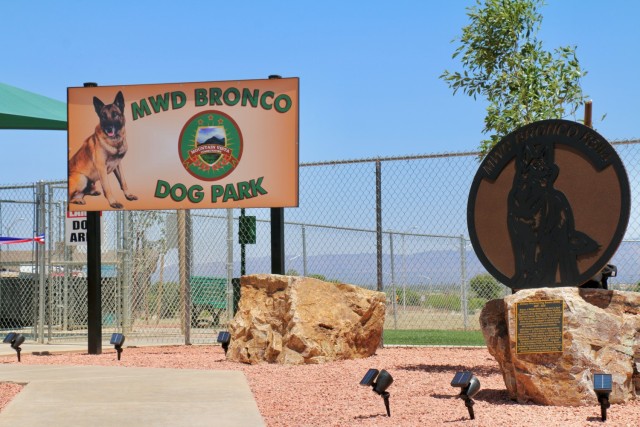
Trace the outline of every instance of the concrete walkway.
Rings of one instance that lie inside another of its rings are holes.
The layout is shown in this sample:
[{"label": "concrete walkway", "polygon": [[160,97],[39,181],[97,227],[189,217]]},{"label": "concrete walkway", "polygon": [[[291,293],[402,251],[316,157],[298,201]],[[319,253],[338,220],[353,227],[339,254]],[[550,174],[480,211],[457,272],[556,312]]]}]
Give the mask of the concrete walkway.
[{"label": "concrete walkway", "polygon": [[[45,426],[112,427],[201,426],[242,427],[265,426],[244,374],[238,371],[215,371],[176,369],[84,366],[23,365],[12,363],[0,365],[0,381],[27,384],[20,394],[0,413],[0,426],[40,427]],[[86,347],[58,345],[23,345],[23,354],[37,352],[86,351]],[[0,354],[16,354],[7,344],[0,346]]]}]

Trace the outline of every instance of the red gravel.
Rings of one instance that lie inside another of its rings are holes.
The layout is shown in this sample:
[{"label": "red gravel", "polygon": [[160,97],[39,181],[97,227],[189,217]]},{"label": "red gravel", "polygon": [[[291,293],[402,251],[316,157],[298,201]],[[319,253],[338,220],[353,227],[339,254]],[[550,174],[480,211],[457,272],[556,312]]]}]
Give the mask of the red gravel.
[{"label": "red gravel", "polygon": [[[261,413],[268,426],[500,426],[602,426],[599,406],[579,407],[552,407],[529,404],[523,405],[512,402],[508,398],[497,363],[484,348],[387,348],[379,350],[375,356],[365,359],[334,362],[322,365],[287,366],[263,364],[259,365],[245,365],[226,361],[221,348],[217,346],[164,347],[126,348],[119,363],[112,349],[106,350],[101,356],[73,353],[42,356],[23,354],[21,364],[90,365],[225,370],[239,370],[245,373]],[[464,402],[455,397],[459,390],[449,385],[456,371],[472,370],[481,381],[481,391],[474,397],[476,420],[470,421]],[[369,368],[386,369],[395,379],[390,387],[391,419],[386,416],[383,399],[372,391],[371,387],[363,387],[358,384]],[[624,405],[613,405],[608,411],[607,426],[640,426],[640,400]],[[17,384],[0,384],[0,410],[21,388]],[[17,363],[14,357],[0,357],[0,363]]]},{"label": "red gravel", "polygon": [[0,413],[4,407],[21,391],[23,386],[19,384],[7,383],[0,383]]}]

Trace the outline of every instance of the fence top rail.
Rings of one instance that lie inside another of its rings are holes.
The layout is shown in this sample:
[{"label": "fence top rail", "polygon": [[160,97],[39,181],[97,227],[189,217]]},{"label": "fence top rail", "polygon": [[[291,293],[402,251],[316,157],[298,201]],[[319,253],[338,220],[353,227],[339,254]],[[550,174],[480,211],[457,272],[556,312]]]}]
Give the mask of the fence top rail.
[{"label": "fence top rail", "polygon": [[31,183],[29,184],[22,184],[8,185],[4,185],[0,187],[0,190],[6,190],[27,189],[34,189],[36,184],[35,183]]},{"label": "fence top rail", "polygon": [[[467,157],[471,156],[478,157],[482,154],[478,151],[469,151],[467,152],[455,152],[431,154],[408,155],[404,156],[373,157],[369,158],[326,161],[300,163],[300,167],[337,165],[340,164],[367,163],[382,161],[398,161],[407,160],[428,159],[454,157]],[[631,139],[627,140],[610,141],[612,145],[628,145],[640,143],[640,139]]]},{"label": "fence top rail", "polygon": [[421,159],[445,158],[452,157],[458,157],[479,156],[480,152],[455,152],[451,153],[427,154],[415,155],[399,156],[377,157],[359,159],[326,161],[314,162],[300,163],[300,167],[319,166],[326,166],[342,164],[367,163],[387,161],[420,160]]},{"label": "fence top rail", "polygon": [[609,142],[613,145],[628,145],[640,143],[640,139],[631,139],[627,140],[623,140],[611,141]]},{"label": "fence top rail", "polygon": [[37,203],[33,200],[18,200],[4,199],[0,199],[0,203],[6,203],[25,204],[34,204]]}]

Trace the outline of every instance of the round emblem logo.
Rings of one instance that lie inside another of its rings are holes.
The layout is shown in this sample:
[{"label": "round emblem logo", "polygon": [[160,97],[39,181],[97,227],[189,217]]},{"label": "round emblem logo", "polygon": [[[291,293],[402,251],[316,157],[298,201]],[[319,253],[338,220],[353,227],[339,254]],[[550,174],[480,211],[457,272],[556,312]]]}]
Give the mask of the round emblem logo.
[{"label": "round emblem logo", "polygon": [[227,114],[217,111],[204,111],[192,117],[184,126],[181,132],[179,142],[179,155],[185,169],[192,175],[197,178],[208,181],[219,180],[232,172],[238,164],[241,158],[243,146],[242,134],[236,122]]},{"label": "round emblem logo", "polygon": [[484,267],[501,282],[512,289],[569,286],[579,286],[601,271],[613,256],[623,238],[628,223],[630,207],[630,196],[628,179],[622,163],[614,148],[597,132],[579,123],[562,120],[546,120],[527,125],[504,137],[486,156],[475,175],[470,192],[467,211],[468,227],[473,247]]}]

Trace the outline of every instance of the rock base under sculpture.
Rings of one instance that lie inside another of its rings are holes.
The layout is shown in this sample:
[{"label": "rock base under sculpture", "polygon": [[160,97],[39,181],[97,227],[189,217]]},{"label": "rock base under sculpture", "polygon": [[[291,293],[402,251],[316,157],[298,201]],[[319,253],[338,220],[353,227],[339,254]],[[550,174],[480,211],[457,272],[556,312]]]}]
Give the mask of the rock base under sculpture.
[{"label": "rock base under sculpture", "polygon": [[[480,314],[480,323],[489,351],[499,363],[510,398],[522,403],[529,402],[548,405],[569,406],[593,405],[598,403],[593,388],[593,373],[612,373],[613,390],[610,396],[610,403],[622,403],[633,399],[640,394],[640,376],[637,371],[640,358],[640,293],[572,288],[541,288],[520,291],[503,299],[489,301]],[[516,354],[516,302],[564,300],[563,353]]]},{"label": "rock base under sculpture", "polygon": [[345,284],[330,283],[311,278],[276,275],[251,275],[241,277],[241,297],[238,310],[230,326],[231,341],[227,354],[229,360],[252,364],[264,362],[287,364],[315,364],[343,359],[364,358],[374,354],[381,341],[385,312],[385,294]]}]

